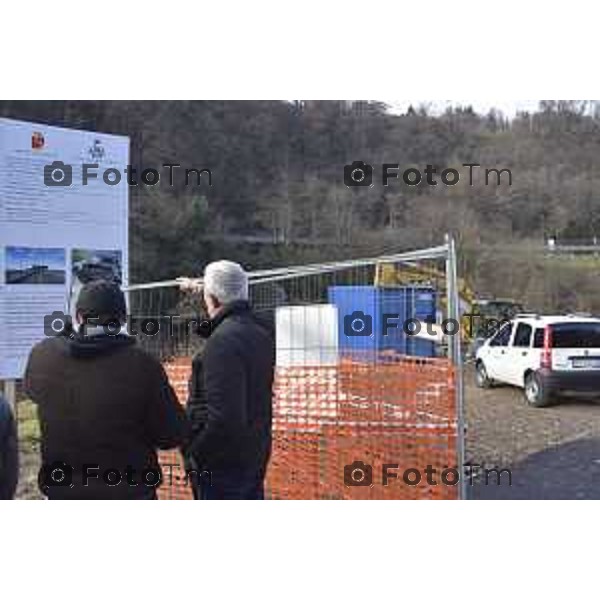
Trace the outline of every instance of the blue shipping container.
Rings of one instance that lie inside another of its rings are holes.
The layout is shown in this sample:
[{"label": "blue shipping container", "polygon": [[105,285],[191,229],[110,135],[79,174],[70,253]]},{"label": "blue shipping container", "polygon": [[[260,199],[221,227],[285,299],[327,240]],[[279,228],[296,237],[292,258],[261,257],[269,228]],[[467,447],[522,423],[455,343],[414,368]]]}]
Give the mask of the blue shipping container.
[{"label": "blue shipping container", "polygon": [[393,351],[408,355],[430,357],[435,356],[435,343],[405,333],[402,327],[412,319],[434,322],[436,313],[436,291],[430,287],[410,286],[389,288],[370,286],[333,286],[328,289],[329,302],[338,307],[339,331],[339,346],[341,354],[350,354],[357,358],[363,356],[369,360],[373,358],[381,351]]}]

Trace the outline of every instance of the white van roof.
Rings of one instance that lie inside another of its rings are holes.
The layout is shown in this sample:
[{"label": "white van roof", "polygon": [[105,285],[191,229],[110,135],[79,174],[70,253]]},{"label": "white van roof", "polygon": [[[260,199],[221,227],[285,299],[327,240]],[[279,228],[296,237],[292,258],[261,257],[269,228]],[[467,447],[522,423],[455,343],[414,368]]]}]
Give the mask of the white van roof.
[{"label": "white van roof", "polygon": [[516,321],[524,321],[537,326],[543,326],[561,323],[596,323],[600,324],[600,318],[582,316],[578,315],[524,315],[522,316],[516,315],[514,319]]}]

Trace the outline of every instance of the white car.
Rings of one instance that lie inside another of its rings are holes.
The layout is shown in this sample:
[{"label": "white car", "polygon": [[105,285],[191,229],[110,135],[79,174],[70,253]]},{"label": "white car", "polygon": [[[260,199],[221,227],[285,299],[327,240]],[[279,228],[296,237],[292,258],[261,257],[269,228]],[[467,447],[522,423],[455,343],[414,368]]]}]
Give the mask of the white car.
[{"label": "white car", "polygon": [[514,319],[506,323],[476,351],[476,384],[483,388],[491,387],[495,382],[522,387],[527,401],[531,406],[540,407],[551,405],[559,394],[571,392],[597,392],[600,396],[600,319],[573,315],[558,316],[517,315]]}]

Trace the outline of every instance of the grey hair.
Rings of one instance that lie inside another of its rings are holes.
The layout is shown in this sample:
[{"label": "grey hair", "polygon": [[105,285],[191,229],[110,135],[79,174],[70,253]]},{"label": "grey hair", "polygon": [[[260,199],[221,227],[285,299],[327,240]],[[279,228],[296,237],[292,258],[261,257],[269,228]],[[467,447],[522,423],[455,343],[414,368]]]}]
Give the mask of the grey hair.
[{"label": "grey hair", "polygon": [[248,300],[248,275],[238,263],[226,260],[220,260],[208,264],[205,268],[203,281],[205,293],[212,295],[222,304],[227,304],[237,300]]}]

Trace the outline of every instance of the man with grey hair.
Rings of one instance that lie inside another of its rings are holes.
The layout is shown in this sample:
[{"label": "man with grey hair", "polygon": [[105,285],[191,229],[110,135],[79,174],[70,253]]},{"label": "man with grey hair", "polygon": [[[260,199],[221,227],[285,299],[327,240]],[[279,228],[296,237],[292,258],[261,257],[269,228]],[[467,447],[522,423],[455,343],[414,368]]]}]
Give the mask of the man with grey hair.
[{"label": "man with grey hair", "polygon": [[263,483],[271,449],[271,418],[272,390],[275,356],[274,334],[271,328],[252,312],[248,299],[248,276],[240,265],[230,261],[222,260],[209,264],[205,269],[203,281],[204,302],[211,322],[211,332],[202,352],[194,357],[188,406],[193,433],[186,450],[188,461],[197,473],[210,473],[210,477],[198,478],[194,486],[195,497],[199,499],[264,499]]}]

